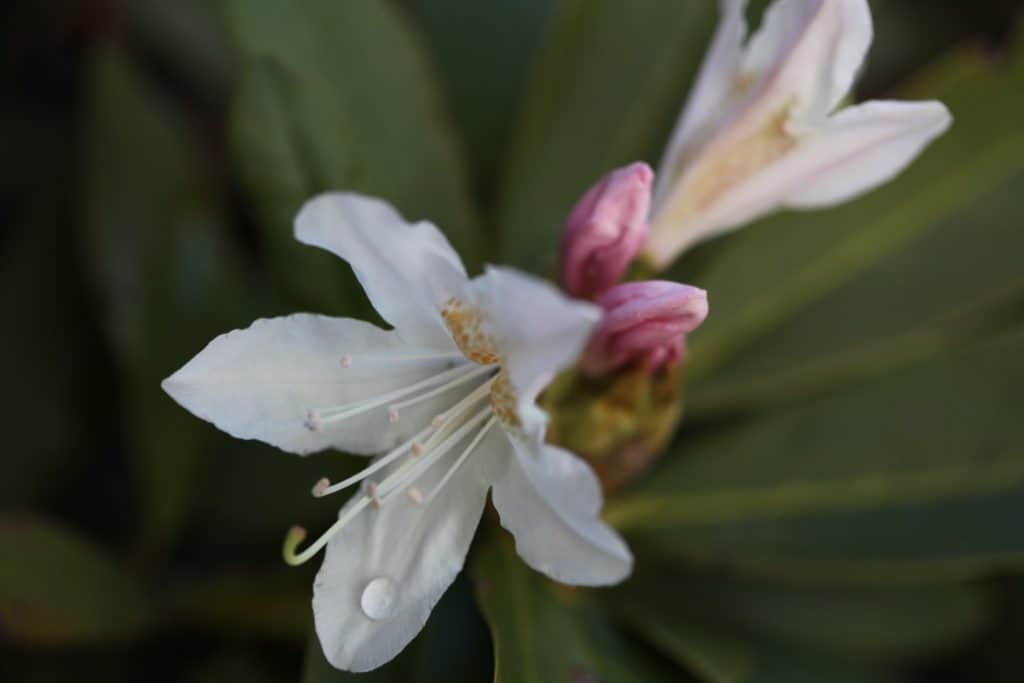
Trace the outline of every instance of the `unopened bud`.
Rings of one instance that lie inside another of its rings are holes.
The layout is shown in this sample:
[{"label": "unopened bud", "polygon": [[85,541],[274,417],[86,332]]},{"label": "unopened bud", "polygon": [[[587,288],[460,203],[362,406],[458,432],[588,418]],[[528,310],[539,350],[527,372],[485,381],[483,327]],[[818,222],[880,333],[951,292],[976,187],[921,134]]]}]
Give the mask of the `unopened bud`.
[{"label": "unopened bud", "polygon": [[699,288],[667,281],[644,281],[617,285],[596,300],[605,312],[602,320],[590,341],[581,361],[581,369],[590,376],[602,375],[629,366],[640,367],[649,372],[680,362],[685,350],[685,337],[702,323],[708,314],[707,292]]},{"label": "unopened bud", "polygon": [[573,209],[567,221],[561,244],[559,269],[561,282],[566,291],[577,298],[594,300],[621,280],[629,265],[644,246],[648,232],[648,213],[650,207],[653,172],[646,163],[638,162],[611,172],[590,189]]}]

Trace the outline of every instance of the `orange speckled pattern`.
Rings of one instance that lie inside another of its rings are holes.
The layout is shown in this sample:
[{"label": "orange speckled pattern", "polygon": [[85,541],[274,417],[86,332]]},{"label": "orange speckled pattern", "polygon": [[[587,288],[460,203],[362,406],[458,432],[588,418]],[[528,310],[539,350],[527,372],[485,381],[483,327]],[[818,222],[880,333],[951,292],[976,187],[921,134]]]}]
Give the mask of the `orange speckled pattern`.
[{"label": "orange speckled pattern", "polygon": [[508,426],[515,427],[521,426],[516,407],[517,397],[505,371],[503,369],[495,378],[491,388],[490,399],[493,410],[500,420]]},{"label": "orange speckled pattern", "polygon": [[479,364],[488,365],[500,363],[501,359],[496,340],[482,330],[483,315],[478,309],[467,306],[459,299],[453,297],[442,307],[441,314],[456,344],[466,357]]}]

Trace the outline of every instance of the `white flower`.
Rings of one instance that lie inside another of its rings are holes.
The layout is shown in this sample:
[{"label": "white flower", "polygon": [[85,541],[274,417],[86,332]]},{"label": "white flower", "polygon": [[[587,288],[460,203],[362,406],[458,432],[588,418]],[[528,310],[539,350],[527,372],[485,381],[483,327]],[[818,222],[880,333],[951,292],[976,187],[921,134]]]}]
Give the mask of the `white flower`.
[{"label": "white flower", "polygon": [[562,582],[601,586],[622,580],[631,570],[632,558],[621,538],[597,518],[602,504],[600,485],[589,466],[572,454],[543,443],[547,415],[533,403],[553,374],[577,357],[599,317],[596,307],[568,299],[548,284],[511,270],[494,267],[470,281],[460,260],[438,229],[426,222],[409,225],[387,203],[353,194],[330,194],[311,199],[296,218],[296,236],[302,242],[326,249],[348,261],[377,311],[395,330],[384,330],[362,321],[305,314],[256,321],[252,326],[219,337],[162,385],[185,408],[236,437],[261,440],[297,454],[332,448],[362,454],[383,453],[358,475],[339,483],[319,482],[313,492],[321,497],[359,483],[361,490],[342,507],[337,523],[302,553],[294,552],[306,533],[296,527],[286,540],[285,558],[296,565],[327,546],[325,559],[315,583],[313,604],[317,631],[328,660],[336,667],[360,672],[374,668],[394,657],[419,632],[433,607],[461,569],[490,488],[503,525],[514,535],[518,552],[529,565]]},{"label": "white flower", "polygon": [[767,11],[761,28],[745,45],[745,0],[722,0],[723,18],[665,155],[658,176],[647,257],[655,266],[664,267],[689,246],[732,229],[782,207],[804,209],[834,205],[873,188],[897,175],[928,143],[947,129],[952,118],[940,102],[873,101],[836,110],[850,90],[872,40],[872,22],[867,0],[776,0]]}]

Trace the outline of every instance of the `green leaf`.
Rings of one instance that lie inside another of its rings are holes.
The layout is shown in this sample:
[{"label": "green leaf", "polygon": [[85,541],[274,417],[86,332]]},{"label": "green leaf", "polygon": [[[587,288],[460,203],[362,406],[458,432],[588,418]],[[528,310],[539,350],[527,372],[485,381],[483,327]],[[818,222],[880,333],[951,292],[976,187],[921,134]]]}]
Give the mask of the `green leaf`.
[{"label": "green leaf", "polygon": [[[71,274],[74,257],[68,245],[58,204],[47,191],[47,201],[29,209],[24,218],[18,219],[0,254],[0,307],[11,322],[11,333],[0,336],[0,368],[8,386],[0,398],[0,410],[4,415],[5,454],[0,468],[0,501],[3,508],[18,508],[53,496],[73,474],[86,455],[81,447],[84,435],[81,383],[93,347],[82,299]],[[91,398],[98,398],[93,387]],[[74,338],[78,343],[68,344]]]},{"label": "green leaf", "polygon": [[[470,268],[478,264],[476,221],[454,137],[445,118],[432,71],[414,33],[387,2],[347,3],[319,0],[297,4],[274,0],[226,0],[228,22],[248,68],[232,110],[232,147],[245,189],[255,207],[273,265],[279,277],[303,303],[327,312],[346,309],[337,302],[353,299],[352,286],[339,284],[338,277],[325,277],[329,259],[310,247],[292,246],[292,220],[303,202],[319,192],[330,190],[358,191],[390,200],[410,220],[428,219],[439,225]],[[335,258],[332,268],[348,272]]]},{"label": "green leaf", "polygon": [[435,607],[424,629],[403,652],[390,662],[371,672],[355,674],[336,670],[326,661],[315,633],[309,637],[302,683],[335,683],[363,681],[370,683],[432,683],[439,680],[448,683],[478,683],[490,677],[492,666],[486,629],[474,604],[468,581],[460,576]]},{"label": "green leaf", "polygon": [[132,636],[146,629],[152,622],[151,606],[141,587],[129,576],[100,548],[69,531],[40,520],[6,518],[0,521],[0,545],[7,549],[0,567],[0,618],[5,636],[19,643],[38,645],[63,645],[89,643]]},{"label": "green leaf", "polygon": [[506,683],[539,683],[573,681],[675,681],[687,679],[618,631],[584,591],[554,584],[525,565],[505,538],[479,550],[474,562],[473,573],[478,601],[491,630],[495,656],[495,681]]},{"label": "green leaf", "polygon": [[[334,255],[299,243],[293,236],[292,222],[302,203],[321,190],[336,184],[343,188],[346,175],[347,146],[338,142],[339,135],[328,136],[341,128],[345,113],[329,101],[320,107],[312,104],[304,108],[310,112],[322,111],[323,127],[319,132],[320,137],[333,142],[313,146],[305,140],[316,130],[298,119],[299,97],[306,101],[313,89],[300,87],[297,81],[274,62],[263,60],[250,64],[235,96],[231,125],[231,141],[241,181],[254,208],[272,270],[278,285],[301,305],[328,314],[358,314],[363,299],[354,276]],[[318,159],[337,168],[319,171],[329,178],[318,180],[314,162]],[[329,180],[330,175],[340,180]]]},{"label": "green leaf", "polygon": [[635,631],[678,663],[709,683],[870,683],[885,683],[896,679],[859,662],[831,655],[825,656],[808,650],[789,647],[782,643],[757,638],[704,623],[660,609],[650,611],[634,610],[626,617]]},{"label": "green leaf", "polygon": [[193,633],[200,631],[216,635],[229,634],[233,637],[245,636],[264,639],[274,639],[301,642],[307,630],[311,614],[309,600],[312,572],[295,570],[280,563],[270,571],[256,572],[249,565],[221,575],[208,573],[177,579],[162,595],[163,609],[168,619]]},{"label": "green leaf", "polygon": [[1018,124],[1024,115],[1024,50],[1012,64],[998,70],[974,53],[960,53],[940,64],[908,93],[909,98],[935,97],[947,103],[956,118],[953,128],[895,181],[857,201],[823,212],[786,212],[747,229],[708,249],[712,264],[695,279],[711,293],[712,316],[692,338],[689,397],[693,414],[737,410],[821,391],[932,354],[997,320],[1001,307],[1024,296],[1024,280],[1018,258],[1024,247],[1024,209],[1018,198],[1024,187],[1024,137]]},{"label": "green leaf", "polygon": [[110,46],[94,53],[87,71],[87,99],[81,132],[82,143],[79,173],[82,255],[121,369],[122,427],[139,474],[143,516],[141,532],[148,550],[160,548],[176,534],[188,512],[195,469],[212,431],[172,402],[160,389],[160,381],[186,362],[215,335],[249,323],[254,315],[245,301],[257,297],[256,289],[243,281],[231,246],[224,235],[216,202],[188,153],[198,151],[185,129],[125,54]]},{"label": "green leaf", "polygon": [[452,104],[453,113],[465,138],[467,151],[474,163],[474,183],[489,194],[491,178],[508,149],[507,131],[514,125],[527,75],[553,11],[554,0],[480,0],[470,3],[430,0],[403,0],[402,4],[409,10],[423,31],[437,62]]},{"label": "green leaf", "polygon": [[223,22],[215,3],[207,0],[180,0],[174,3],[167,3],[160,0],[135,0],[123,6],[131,29],[165,61],[180,71],[180,75],[201,87],[211,97],[221,98],[236,67]]},{"label": "green leaf", "polygon": [[1019,331],[811,403],[801,404],[706,438],[681,442],[643,484],[609,506],[608,517],[658,553],[750,571],[828,580],[867,580],[971,575],[1021,563],[1024,558],[1024,539],[1017,524],[1024,512],[1024,425],[1019,418],[1019,388],[1024,380],[1024,331]]},{"label": "green leaf", "polygon": [[[673,619],[681,625],[680,639],[688,638],[693,624],[745,636],[755,642],[773,641],[782,649],[817,653],[823,657],[892,664],[947,651],[975,636],[992,621],[995,605],[989,593],[973,586],[873,587],[820,587],[738,579],[711,574],[681,573],[678,567],[664,567],[656,571],[641,568],[629,582],[607,594],[616,610],[634,624]],[[694,657],[703,655],[715,662],[725,658],[716,668],[725,673],[730,649],[720,652],[711,645],[706,654],[699,638],[693,645]]]},{"label": "green leaf", "polygon": [[624,3],[617,0],[566,0],[559,3],[528,87],[521,121],[514,134],[499,198],[498,219],[502,261],[535,272],[547,272],[553,265],[557,241],[568,212],[589,185],[615,167],[641,158],[656,161],[685,97],[689,83],[697,69],[717,18],[715,3],[648,0]]},{"label": "green leaf", "polygon": [[266,654],[256,645],[251,644],[249,648],[231,647],[205,659],[202,663],[194,667],[183,680],[187,683],[281,683],[295,679],[282,676],[268,665]]},{"label": "green leaf", "polygon": [[[872,98],[891,94],[892,87],[920,68],[922,64],[929,63],[963,42],[966,37],[984,36],[992,41],[995,27],[1012,27],[1019,18],[1018,7],[1000,0],[985,0],[969,5],[961,5],[956,13],[934,11],[927,5],[901,0],[870,0],[874,29],[874,38],[869,56],[857,86],[858,93]],[[928,26],[927,32],[920,29],[924,20]]]}]

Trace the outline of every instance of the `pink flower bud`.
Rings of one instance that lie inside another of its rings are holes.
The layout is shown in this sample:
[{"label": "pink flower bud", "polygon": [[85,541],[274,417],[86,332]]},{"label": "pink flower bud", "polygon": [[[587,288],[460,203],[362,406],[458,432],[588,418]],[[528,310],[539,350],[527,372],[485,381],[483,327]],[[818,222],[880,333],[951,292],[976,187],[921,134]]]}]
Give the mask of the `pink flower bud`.
[{"label": "pink flower bud", "polygon": [[607,291],[597,301],[604,311],[604,315],[583,356],[581,367],[589,375],[600,375],[631,365],[639,365],[649,372],[681,361],[684,355],[686,335],[696,329],[708,315],[707,292],[696,287],[665,281],[643,281],[620,284]]},{"label": "pink flower bud", "polygon": [[653,173],[648,164],[638,162],[613,171],[593,186],[575,206],[567,220],[560,251],[560,272],[562,284],[567,292],[578,298],[593,300],[620,281],[628,266],[646,242]]}]

